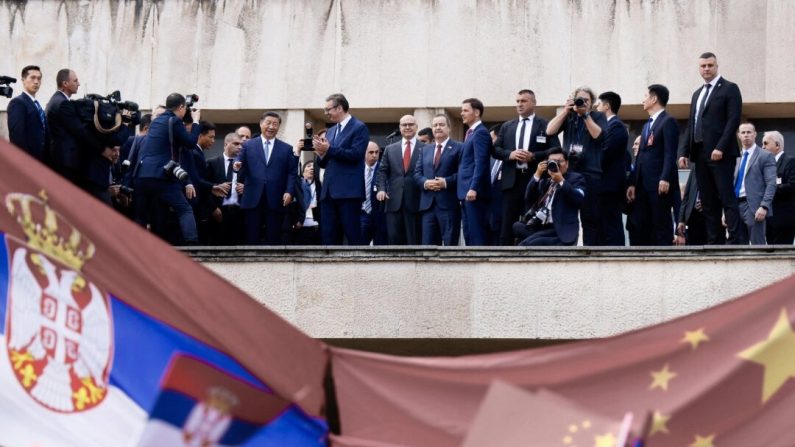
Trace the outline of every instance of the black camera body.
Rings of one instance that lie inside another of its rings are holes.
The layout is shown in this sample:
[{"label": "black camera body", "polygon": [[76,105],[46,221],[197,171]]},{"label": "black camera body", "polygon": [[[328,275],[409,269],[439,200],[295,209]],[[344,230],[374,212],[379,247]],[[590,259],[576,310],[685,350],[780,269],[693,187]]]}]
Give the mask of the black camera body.
[{"label": "black camera body", "polygon": [[314,131],[311,123],[307,122],[305,125],[305,137],[303,140],[303,146],[302,151],[314,151],[313,145],[313,141]]},{"label": "black camera body", "polygon": [[186,112],[183,118],[183,122],[187,124],[188,123],[193,123],[194,121],[192,115],[192,110],[194,106],[199,100],[199,96],[196,94],[185,94],[186,102]]},{"label": "black camera body", "polygon": [[538,229],[544,225],[549,219],[549,214],[550,210],[545,206],[541,207],[532,209],[524,215],[525,220],[525,224],[528,229]]},{"label": "black camera body", "polygon": [[85,98],[74,100],[75,108],[79,118],[88,130],[99,137],[107,146],[115,146],[119,144],[114,137],[121,129],[122,125],[140,125],[141,114],[137,103],[130,101],[121,101],[120,91],[115,91],[107,96],[95,94],[88,94]]},{"label": "black camera body", "polygon": [[187,183],[189,179],[189,174],[186,170],[181,167],[179,163],[171,159],[167,164],[162,167],[166,174],[172,176],[184,184],[188,184]]},{"label": "black camera body", "polygon": [[547,170],[550,172],[555,172],[555,173],[559,172],[559,166],[556,160],[549,160],[547,163]]},{"label": "black camera body", "polygon": [[574,101],[574,105],[578,108],[585,107],[586,103],[586,101],[585,99],[581,97],[577,97]]},{"label": "black camera body", "polygon": [[13,95],[13,88],[9,85],[17,82],[16,78],[8,76],[0,76],[0,96],[4,96],[7,98],[11,98]]}]

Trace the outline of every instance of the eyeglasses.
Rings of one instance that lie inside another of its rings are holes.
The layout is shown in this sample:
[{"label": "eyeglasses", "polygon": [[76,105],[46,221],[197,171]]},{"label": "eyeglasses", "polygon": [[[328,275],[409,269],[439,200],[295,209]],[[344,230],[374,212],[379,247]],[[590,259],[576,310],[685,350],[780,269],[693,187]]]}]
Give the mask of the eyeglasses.
[{"label": "eyeglasses", "polygon": [[325,113],[327,113],[336,108],[340,106],[339,105],[335,105],[330,107],[324,108]]}]

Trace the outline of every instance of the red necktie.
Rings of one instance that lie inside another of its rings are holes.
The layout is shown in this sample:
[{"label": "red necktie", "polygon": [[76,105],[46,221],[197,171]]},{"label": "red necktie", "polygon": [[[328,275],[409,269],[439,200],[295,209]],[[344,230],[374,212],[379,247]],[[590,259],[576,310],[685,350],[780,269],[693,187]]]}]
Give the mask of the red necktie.
[{"label": "red necktie", "polygon": [[410,162],[411,156],[411,150],[410,141],[406,141],[405,148],[403,156],[403,161],[404,173],[407,173],[409,169]]},{"label": "red necktie", "polygon": [[433,162],[434,169],[437,169],[439,165],[440,161],[442,146],[441,144],[437,144]]}]

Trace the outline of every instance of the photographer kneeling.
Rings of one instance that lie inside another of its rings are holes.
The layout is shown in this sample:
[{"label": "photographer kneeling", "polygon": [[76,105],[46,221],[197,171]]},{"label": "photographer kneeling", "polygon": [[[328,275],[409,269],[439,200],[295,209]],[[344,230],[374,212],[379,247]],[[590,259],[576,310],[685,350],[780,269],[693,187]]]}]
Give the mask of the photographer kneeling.
[{"label": "photographer kneeling", "polygon": [[136,221],[143,226],[151,222],[153,230],[162,238],[164,229],[155,222],[164,215],[158,212],[158,207],[165,205],[170,206],[177,216],[182,237],[185,244],[196,244],[198,240],[197,226],[192,209],[187,200],[185,186],[189,179],[189,174],[179,165],[182,155],[181,148],[192,148],[197,144],[200,128],[197,123],[201,116],[198,110],[193,111],[194,124],[190,133],[184,128],[182,120],[188,110],[185,96],[174,92],[166,98],[166,111],[160,115],[151,123],[146,140],[140,154],[134,178],[136,210]]},{"label": "photographer kneeling", "polygon": [[525,200],[529,210],[525,215],[524,221],[516,222],[513,226],[514,234],[518,238],[520,246],[555,246],[576,245],[579,233],[579,219],[578,214],[585,197],[585,180],[581,174],[568,171],[568,157],[561,148],[554,148],[549,151],[547,160],[539,163],[533,178],[529,181],[525,195]]}]

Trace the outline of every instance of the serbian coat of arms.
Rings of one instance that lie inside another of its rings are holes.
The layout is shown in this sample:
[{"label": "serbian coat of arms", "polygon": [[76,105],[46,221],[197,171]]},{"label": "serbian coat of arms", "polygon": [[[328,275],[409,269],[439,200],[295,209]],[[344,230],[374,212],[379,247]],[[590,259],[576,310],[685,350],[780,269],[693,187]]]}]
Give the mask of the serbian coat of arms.
[{"label": "serbian coat of arms", "polygon": [[46,196],[42,193],[41,198],[26,194],[13,193],[6,195],[6,207],[22,227],[27,238],[25,242],[6,237],[10,260],[9,287],[6,319],[7,351],[14,374],[22,387],[35,401],[50,410],[67,413],[86,411],[99,405],[107,395],[112,353],[113,330],[108,295],[86,279],[81,270],[85,262],[93,256],[94,246],[73,227],[47,205]]}]

